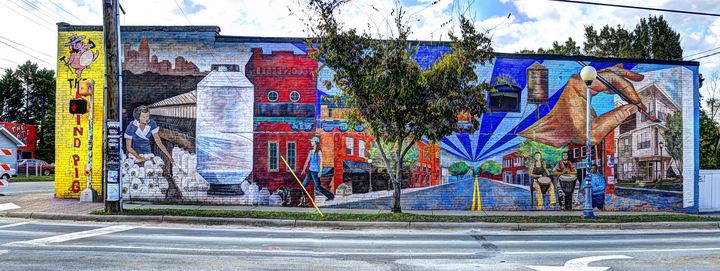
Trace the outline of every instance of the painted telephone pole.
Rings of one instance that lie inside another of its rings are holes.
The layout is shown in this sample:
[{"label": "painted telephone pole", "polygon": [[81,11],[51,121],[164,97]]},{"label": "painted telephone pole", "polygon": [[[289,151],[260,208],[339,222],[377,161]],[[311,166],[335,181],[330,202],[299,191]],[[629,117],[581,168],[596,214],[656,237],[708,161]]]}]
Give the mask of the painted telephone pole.
[{"label": "painted telephone pole", "polygon": [[105,93],[106,97],[105,116],[107,123],[105,134],[105,148],[103,160],[105,165],[104,180],[104,185],[105,211],[112,212],[122,212],[119,187],[121,187],[119,182],[121,142],[119,107],[121,96],[119,95],[121,78],[119,74],[120,69],[119,64],[120,57],[119,46],[119,0],[103,0],[103,27],[105,50]]}]

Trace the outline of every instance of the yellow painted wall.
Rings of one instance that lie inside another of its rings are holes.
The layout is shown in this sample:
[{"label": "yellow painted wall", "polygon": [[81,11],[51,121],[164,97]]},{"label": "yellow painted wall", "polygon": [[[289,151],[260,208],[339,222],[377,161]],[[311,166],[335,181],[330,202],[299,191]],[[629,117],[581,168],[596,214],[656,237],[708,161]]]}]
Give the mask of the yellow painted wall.
[{"label": "yellow painted wall", "polygon": [[[55,134],[56,152],[55,197],[60,198],[80,198],[80,192],[87,187],[87,177],[85,173],[85,166],[88,160],[88,124],[89,114],[81,115],[78,122],[77,116],[69,113],[69,100],[75,98],[78,80],[94,80],[95,92],[94,99],[93,130],[93,155],[92,186],[102,197],[102,156],[104,81],[104,47],[102,31],[73,31],[71,32],[58,32],[58,47],[56,92],[56,129]],[[80,49],[78,53],[71,53],[68,42]],[[95,48],[83,48],[91,41],[95,44]],[[87,50],[91,53],[83,53]]]}]

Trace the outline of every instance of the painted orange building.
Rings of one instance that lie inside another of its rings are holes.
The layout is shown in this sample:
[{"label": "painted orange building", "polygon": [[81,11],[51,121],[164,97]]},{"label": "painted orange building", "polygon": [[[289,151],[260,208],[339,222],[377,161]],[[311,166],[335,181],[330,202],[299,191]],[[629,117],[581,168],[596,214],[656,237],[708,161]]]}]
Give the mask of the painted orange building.
[{"label": "painted orange building", "polygon": [[318,131],[321,142],[323,168],[332,168],[332,176],[328,183],[326,179],[322,178],[323,185],[330,191],[334,193],[338,186],[344,182],[347,174],[352,173],[356,173],[369,174],[368,158],[370,158],[369,152],[373,138],[367,133],[356,132],[348,127],[344,121],[345,116],[347,112],[348,108],[334,108],[332,104],[321,102],[320,111],[320,119],[318,125]]},{"label": "painted orange building", "polygon": [[413,171],[413,178],[411,182],[411,187],[419,187],[434,186],[440,184],[441,175],[440,154],[440,149],[439,145],[426,143],[422,141],[417,142],[418,152],[418,159]]}]

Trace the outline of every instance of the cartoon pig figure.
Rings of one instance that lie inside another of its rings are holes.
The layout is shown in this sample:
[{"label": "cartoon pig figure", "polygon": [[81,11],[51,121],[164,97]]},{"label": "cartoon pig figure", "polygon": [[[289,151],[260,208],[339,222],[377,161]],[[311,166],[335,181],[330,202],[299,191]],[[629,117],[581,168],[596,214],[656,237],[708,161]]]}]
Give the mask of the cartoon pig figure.
[{"label": "cartoon pig figure", "polygon": [[80,36],[73,34],[69,39],[70,41],[64,45],[69,48],[70,57],[67,61],[64,55],[60,60],[68,67],[73,68],[76,74],[77,74],[77,78],[80,78],[84,69],[88,67],[99,55],[99,51],[92,52],[90,49],[95,48],[95,43],[90,39],[87,44],[83,41],[85,38],[84,34]]}]

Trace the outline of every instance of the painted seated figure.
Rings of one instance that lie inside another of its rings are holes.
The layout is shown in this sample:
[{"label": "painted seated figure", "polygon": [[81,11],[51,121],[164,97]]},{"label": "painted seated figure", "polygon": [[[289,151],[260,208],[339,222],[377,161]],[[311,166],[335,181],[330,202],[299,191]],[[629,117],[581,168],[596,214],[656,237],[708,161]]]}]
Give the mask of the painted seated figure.
[{"label": "painted seated figure", "polygon": [[560,200],[564,205],[565,210],[572,210],[572,205],[573,195],[576,185],[577,176],[572,162],[569,159],[569,153],[566,151],[562,153],[562,160],[560,160],[554,170],[553,175],[557,176],[558,182],[560,186]]},{"label": "painted seated figure", "polygon": [[557,204],[554,185],[552,179],[550,178],[551,174],[547,168],[545,161],[543,160],[540,152],[536,152],[534,155],[534,160],[530,166],[530,175],[533,179],[533,187],[535,191],[536,195],[535,199],[536,201],[536,207],[540,209],[544,208],[544,201],[545,195],[548,195],[549,199],[549,205],[553,205]]}]

